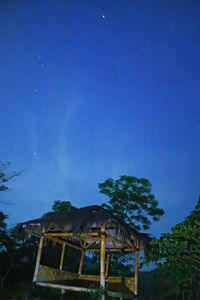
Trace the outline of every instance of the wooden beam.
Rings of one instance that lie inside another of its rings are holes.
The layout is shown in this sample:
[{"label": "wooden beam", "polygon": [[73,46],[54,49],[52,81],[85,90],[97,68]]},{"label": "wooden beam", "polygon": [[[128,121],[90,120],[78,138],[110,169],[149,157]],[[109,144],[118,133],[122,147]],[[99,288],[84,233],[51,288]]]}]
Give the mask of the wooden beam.
[{"label": "wooden beam", "polygon": [[[106,242],[105,229],[105,224],[103,224],[101,230],[102,231],[101,238],[101,247],[100,264],[100,284],[104,290],[105,288],[105,246]],[[102,300],[105,300],[105,295],[102,295]]]},{"label": "wooden beam", "polygon": [[117,248],[116,244],[114,240],[112,240],[112,241],[114,248]]},{"label": "wooden beam", "polygon": [[98,241],[100,242],[101,239],[100,236],[88,236],[84,235],[79,237],[83,240],[86,240],[87,242],[90,241],[95,241],[93,240]]},{"label": "wooden beam", "polygon": [[[116,244],[114,240],[112,240],[112,241],[114,248],[117,248]],[[109,236],[111,236],[110,230],[108,230]]]},{"label": "wooden beam", "polygon": [[96,243],[96,240],[86,246],[85,249],[87,249],[92,245]]},{"label": "wooden beam", "polygon": [[78,292],[89,292],[92,290],[89,288],[78,287],[72,286],[66,286],[58,284],[47,283],[41,282],[37,282],[36,284],[40,286],[48,287],[53,288],[61,289],[66,290]]},{"label": "wooden beam", "polygon": [[33,282],[35,282],[37,279],[38,272],[40,264],[41,257],[43,244],[44,240],[44,236],[41,236],[38,250],[36,261],[35,269],[33,278]]},{"label": "wooden beam", "polygon": [[134,252],[134,249],[133,248],[129,248],[119,249],[120,248],[116,249],[111,249],[113,248],[109,249],[108,251],[113,252],[124,252],[122,251],[129,252]]},{"label": "wooden beam", "polygon": [[63,242],[61,257],[59,269],[60,270],[64,269],[63,268],[64,255],[65,251],[66,244],[64,243]]},{"label": "wooden beam", "polygon": [[68,246],[82,251],[83,249],[80,247],[72,244],[67,241],[65,241],[65,244]]},{"label": "wooden beam", "polygon": [[45,233],[44,235],[47,237],[57,237],[55,236],[60,237],[61,236],[62,238],[62,236],[66,237],[70,237],[74,234],[72,233]]},{"label": "wooden beam", "polygon": [[113,243],[113,241],[118,243],[120,244],[127,245],[125,246],[129,248],[131,246],[129,245],[124,241],[115,237],[111,236],[113,235],[108,234],[107,238],[111,240]]},{"label": "wooden beam", "polygon": [[[36,285],[46,287],[58,289],[68,290],[70,291],[81,292],[85,292],[89,293],[92,291],[90,290],[97,291],[97,289],[86,288],[82,287],[66,286],[60,285],[61,284],[56,284],[40,282],[36,282]],[[107,291],[107,295],[111,297],[124,297],[121,299],[130,299],[131,297],[131,295],[129,294],[120,293],[120,292]]]},{"label": "wooden beam", "polygon": [[137,240],[137,249],[138,249],[135,253],[135,284],[134,293],[137,297],[138,293],[138,271],[139,255],[139,243]]},{"label": "wooden beam", "polygon": [[108,275],[109,266],[110,258],[110,253],[107,254],[106,268],[105,276],[107,279]]},{"label": "wooden beam", "polygon": [[82,251],[83,249],[80,247],[72,244],[67,241],[61,240],[55,237],[48,236],[48,238],[59,243],[63,244],[64,243],[68,246]]},{"label": "wooden beam", "polygon": [[44,235],[48,237],[51,236],[70,237],[74,235],[77,236],[97,236],[100,234],[97,232],[90,232],[88,233],[83,233],[79,235],[80,234],[72,233],[45,233]]},{"label": "wooden beam", "polygon": [[81,239],[79,239],[80,244],[81,248],[84,248],[83,243]]},{"label": "wooden beam", "polygon": [[83,266],[83,263],[85,252],[86,251],[82,251],[81,256],[79,267],[78,274],[81,275]]},{"label": "wooden beam", "polygon": [[[110,248],[104,250],[107,252],[125,252],[123,251],[128,252],[134,252],[134,249],[132,248],[127,248],[121,249],[117,248],[117,249],[112,248],[108,249]],[[95,249],[86,248],[86,251],[91,252],[100,252],[100,249],[95,248]]]},{"label": "wooden beam", "polygon": [[52,237],[48,236],[47,238],[61,244],[63,244],[64,241],[55,237]]},{"label": "wooden beam", "polygon": [[[48,238],[62,244],[64,243],[68,246],[79,250],[81,251],[86,250],[84,251],[96,252],[100,252],[100,247],[99,249],[95,248],[94,249],[90,248],[89,247],[96,242],[97,241],[95,241],[89,245],[86,246],[86,248],[83,244],[83,248],[80,247],[76,245],[74,245],[67,241],[63,240],[61,240],[55,237],[51,237],[49,236]],[[123,249],[117,248],[109,248],[111,249],[107,249],[104,251],[115,252],[120,252],[124,251],[127,252],[131,252],[135,251],[134,248],[121,248]]]}]

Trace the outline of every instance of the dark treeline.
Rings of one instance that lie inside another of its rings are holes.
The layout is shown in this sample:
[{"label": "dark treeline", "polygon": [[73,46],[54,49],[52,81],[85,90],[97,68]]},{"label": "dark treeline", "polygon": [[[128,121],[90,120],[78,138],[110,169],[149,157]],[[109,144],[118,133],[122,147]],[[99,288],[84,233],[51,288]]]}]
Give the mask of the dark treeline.
[{"label": "dark treeline", "polygon": [[[140,272],[139,277],[139,299],[182,300],[191,300],[200,299],[200,286],[199,282],[200,258],[200,198],[195,208],[182,222],[173,227],[169,233],[163,233],[159,239],[153,238],[151,242],[151,249],[149,255],[141,262],[141,266],[145,263],[155,262],[156,266],[154,270],[147,272]],[[38,288],[32,284],[32,278],[34,270],[38,244],[38,235],[32,235],[24,240],[20,240],[15,234],[15,230],[8,230],[6,222],[8,217],[0,210],[0,287],[2,300],[31,300],[62,299],[98,299],[98,296],[72,293],[68,292],[61,296],[60,291],[44,288]],[[149,229],[153,220],[157,222],[164,213],[163,209],[159,208],[158,203],[151,191],[152,187],[148,179],[139,178],[124,175],[115,180],[111,178],[99,184],[100,192],[108,196],[109,200],[102,205],[134,229],[141,230]],[[133,276],[133,261],[130,255],[113,255],[111,259],[110,275],[120,275]],[[57,244],[51,247],[50,243],[45,243],[41,261],[42,264],[58,267],[61,247]],[[8,186],[10,180],[20,174],[16,172],[9,172],[10,164],[6,162],[0,164],[0,191],[2,192],[9,189]],[[66,251],[64,262],[64,269],[71,271],[77,272],[80,253],[70,248]],[[86,258],[84,265],[83,272],[87,274],[99,274],[99,259],[98,255],[91,255]],[[44,217],[58,212],[65,213],[70,211],[76,209],[69,201],[62,201],[58,200],[53,202],[52,211],[44,213]]]}]

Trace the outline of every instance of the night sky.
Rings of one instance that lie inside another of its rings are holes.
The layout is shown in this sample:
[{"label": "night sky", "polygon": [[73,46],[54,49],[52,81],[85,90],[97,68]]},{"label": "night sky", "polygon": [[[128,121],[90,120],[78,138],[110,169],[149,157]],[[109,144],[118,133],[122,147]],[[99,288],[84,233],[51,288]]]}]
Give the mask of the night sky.
[{"label": "night sky", "polygon": [[9,224],[14,225],[18,222],[39,217],[50,209],[54,200],[68,200],[78,207],[102,203],[106,198],[98,192],[97,184],[111,177],[116,178],[120,175],[124,174],[147,178],[151,181],[154,193],[165,213],[160,222],[153,225],[150,231],[154,234],[168,231],[170,227],[181,221],[193,208],[200,194],[200,25],[200,2],[180,0],[159,1],[127,0],[48,0],[0,0],[0,136],[1,140],[0,160],[11,161],[13,170],[24,170],[10,185],[12,191],[1,193],[0,200],[10,205],[1,205],[1,209],[9,215]]}]

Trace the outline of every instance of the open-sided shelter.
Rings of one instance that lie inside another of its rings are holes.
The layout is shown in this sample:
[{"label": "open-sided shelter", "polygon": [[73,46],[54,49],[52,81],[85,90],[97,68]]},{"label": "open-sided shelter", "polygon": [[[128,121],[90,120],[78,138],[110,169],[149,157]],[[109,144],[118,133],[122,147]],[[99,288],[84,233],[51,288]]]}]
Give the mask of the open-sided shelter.
[{"label": "open-sided shelter", "polygon": [[[40,286],[61,289],[62,292],[66,290],[82,292],[89,292],[93,289],[101,287],[106,290],[107,295],[124,299],[135,299],[138,293],[138,273],[139,249],[146,251],[148,246],[149,238],[147,234],[137,232],[121,221],[105,209],[99,206],[89,206],[74,210],[66,214],[57,214],[19,224],[17,228],[18,233],[22,232],[31,233],[36,233],[41,235],[37,256],[35,269],[33,278],[33,282]],[[133,277],[109,276],[109,262],[111,254],[118,252],[122,253],[131,252],[135,253],[135,265]],[[40,264],[41,257],[44,240],[51,240],[62,245],[62,250],[60,258],[60,264],[59,269],[49,267]],[[100,275],[90,275],[82,274],[83,263],[85,252],[100,252]],[[67,247],[71,247],[80,250],[80,263],[76,274],[63,270],[64,253]],[[104,294],[101,299],[106,299]]]}]

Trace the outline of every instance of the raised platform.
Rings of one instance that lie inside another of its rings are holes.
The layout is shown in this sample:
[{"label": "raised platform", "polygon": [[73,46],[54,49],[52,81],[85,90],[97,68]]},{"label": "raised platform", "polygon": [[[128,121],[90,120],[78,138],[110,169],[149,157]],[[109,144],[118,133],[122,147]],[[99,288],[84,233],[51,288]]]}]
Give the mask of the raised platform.
[{"label": "raised platform", "polygon": [[[83,275],[85,274],[79,275],[74,273],[63,271],[45,266],[40,265],[38,276],[36,283],[37,285],[52,288],[67,290],[79,292],[85,292],[89,293],[93,290],[99,289],[100,285],[100,276],[94,275]],[[124,299],[134,299],[135,297],[133,292],[134,288],[134,278],[122,277],[113,277],[109,276],[106,280],[106,289],[107,295],[115,297],[121,297]]]}]

